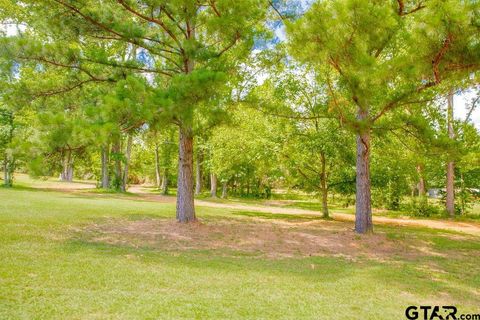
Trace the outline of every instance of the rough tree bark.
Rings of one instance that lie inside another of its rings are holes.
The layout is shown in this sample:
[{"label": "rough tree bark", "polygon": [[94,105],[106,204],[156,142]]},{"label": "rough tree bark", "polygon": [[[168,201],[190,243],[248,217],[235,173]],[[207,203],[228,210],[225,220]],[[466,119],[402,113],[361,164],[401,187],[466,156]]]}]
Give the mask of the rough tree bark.
[{"label": "rough tree bark", "polygon": [[122,192],[126,192],[127,188],[128,181],[128,177],[129,165],[130,161],[133,138],[131,134],[128,135],[126,150],[124,167],[122,179],[121,190]]},{"label": "rough tree bark", "polygon": [[197,154],[196,161],[196,180],[195,191],[195,195],[199,195],[201,193],[202,189],[202,177],[203,179],[202,170],[203,154],[201,150],[199,149]]},{"label": "rough tree bark", "polygon": [[[370,171],[369,167],[370,161],[370,129],[368,125],[365,128],[362,124],[356,138],[357,148],[356,171],[356,202],[355,225],[355,231],[360,234],[373,232],[371,205]],[[361,122],[368,120],[368,111],[366,110],[359,109],[357,119]]]},{"label": "rough tree bark", "polygon": [[[447,164],[446,183],[446,209],[450,217],[454,217],[455,213],[455,201],[454,178],[455,180],[454,173],[455,165],[454,161],[450,159]],[[448,95],[447,112],[447,116],[448,134],[449,138],[453,140],[455,137],[453,126],[453,114],[454,104],[453,99],[454,95],[452,91]]]},{"label": "rough tree bark", "polygon": [[177,221],[184,223],[188,222],[192,222],[196,220],[194,204],[193,173],[193,136],[192,129],[189,127],[179,126],[179,152],[178,171],[177,192],[176,215]]},{"label": "rough tree bark", "polygon": [[[177,190],[176,217],[179,222],[184,223],[196,221],[194,202],[194,184],[193,161],[193,146],[194,142],[193,136],[192,119],[188,117],[179,123],[179,150],[178,167]],[[188,19],[186,19],[186,38],[190,40],[195,40],[195,22]],[[185,69],[185,73],[189,74],[194,71],[195,62],[191,57],[185,56],[184,63]]]},{"label": "rough tree bark", "polygon": [[322,152],[320,153],[321,159],[321,178],[320,176],[321,183],[322,203],[322,211],[324,219],[329,217],[328,204],[328,197],[327,199],[328,193],[327,185],[326,166],[326,161],[325,154],[326,153]]},{"label": "rough tree bark", "polygon": [[61,179],[62,181],[66,181],[71,182],[73,179],[73,169],[72,152],[69,148],[65,154],[62,168]]},{"label": "rough tree bark", "polygon": [[108,189],[109,187],[109,145],[107,145],[102,147],[101,154],[101,166],[102,164],[101,173],[101,188],[104,189]]}]

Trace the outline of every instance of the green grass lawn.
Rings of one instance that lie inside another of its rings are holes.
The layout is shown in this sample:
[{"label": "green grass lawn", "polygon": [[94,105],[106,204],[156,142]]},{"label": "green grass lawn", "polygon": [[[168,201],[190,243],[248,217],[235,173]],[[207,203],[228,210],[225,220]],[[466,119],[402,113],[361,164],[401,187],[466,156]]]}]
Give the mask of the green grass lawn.
[{"label": "green grass lawn", "polygon": [[[260,249],[258,253],[226,248],[189,248],[174,242],[165,247],[155,245],[163,240],[149,237],[153,242],[142,242],[142,238],[120,242],[102,241],[103,234],[98,235],[92,226],[139,221],[166,221],[174,218],[174,205],[143,201],[134,197],[105,194],[64,193],[16,188],[0,190],[0,319],[178,319],[187,318],[208,319],[403,319],[406,306],[424,304],[456,305],[460,311],[480,313],[480,238],[426,229],[377,226],[376,232],[392,245],[418,244],[425,247],[424,254],[386,254],[384,258],[330,254],[314,256],[297,255],[268,258]],[[298,217],[288,216],[261,219],[265,213],[242,213],[237,210],[206,208],[199,207],[196,212],[206,226],[221,221],[264,224],[298,221]],[[368,247],[368,238],[352,236],[353,242],[357,241],[373,252],[377,249]],[[225,236],[216,234],[220,240]]]},{"label": "green grass lawn", "polygon": [[[215,198],[211,198],[209,193],[205,192],[195,198],[208,201],[222,203],[235,203],[249,205],[278,206],[279,207],[310,210],[322,212],[322,203],[314,195],[302,194],[299,193],[273,194],[271,199],[262,199],[233,197],[231,196],[227,199]],[[429,199],[430,204],[438,207],[438,213],[427,217],[415,214],[408,210],[393,210],[373,208],[373,215],[385,216],[394,218],[401,217],[406,217],[416,219],[450,219],[443,210],[443,205],[436,199]],[[459,221],[476,221],[480,220],[480,202],[471,203],[467,214],[456,216],[455,219]],[[353,214],[355,213],[355,205],[350,205],[346,207],[337,199],[334,201],[330,198],[328,203],[329,209],[334,212]],[[404,205],[411,201],[410,197],[403,199]]]}]

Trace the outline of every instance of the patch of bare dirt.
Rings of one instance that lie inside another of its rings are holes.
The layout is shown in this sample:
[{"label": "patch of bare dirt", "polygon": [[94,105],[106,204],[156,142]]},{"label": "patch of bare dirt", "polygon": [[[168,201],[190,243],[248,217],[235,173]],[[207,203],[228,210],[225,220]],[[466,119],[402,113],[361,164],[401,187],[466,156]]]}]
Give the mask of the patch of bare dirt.
[{"label": "patch of bare dirt", "polygon": [[[373,216],[373,221],[375,224],[421,227],[465,233],[469,235],[480,236],[480,224],[473,222],[463,222],[443,220],[414,219],[404,218],[396,218],[381,216]],[[269,213],[278,214],[322,216],[320,212],[312,210],[293,208],[287,208],[280,206],[276,206],[285,200],[269,203],[271,206],[237,204],[238,203],[222,203],[203,200],[195,200],[195,204],[199,206],[218,208],[233,209]],[[155,194],[147,193],[145,188],[138,186],[131,186],[129,190],[147,200],[162,202],[174,202],[176,198]],[[354,221],[355,216],[351,214],[334,212],[330,215],[336,220],[341,221]]]},{"label": "patch of bare dirt", "polygon": [[[373,220],[374,224],[406,226],[425,227],[439,230],[443,230],[459,232],[469,235],[480,236],[480,224],[475,222],[463,222],[443,220],[413,219],[405,218],[396,218],[381,216],[373,216]],[[321,216],[320,212],[312,210],[293,208],[284,208],[285,205],[295,202],[297,200],[271,200],[264,203],[267,205],[250,205],[234,203],[222,203],[203,200],[195,200],[195,204],[199,206],[208,207],[260,212],[276,214],[303,215]],[[84,182],[57,182],[47,181],[47,182],[32,186],[33,188],[46,189],[54,191],[74,193],[80,191],[87,193],[88,189],[95,189],[95,184]],[[151,192],[151,187],[140,185],[131,185],[128,191],[140,197],[137,199],[165,203],[173,203],[176,201],[175,197],[156,194]],[[338,221],[354,221],[355,216],[351,214],[333,212],[331,214],[332,218]],[[105,196],[101,194],[88,193],[91,196]]]},{"label": "patch of bare dirt", "polygon": [[181,224],[169,219],[146,219],[137,221],[113,220],[103,224],[90,225],[79,232],[91,242],[138,247],[145,247],[167,251],[190,250],[223,250],[222,255],[233,251],[271,258],[319,256],[341,256],[352,259],[363,257],[378,260],[388,260],[397,257],[412,259],[420,256],[437,254],[431,249],[427,250],[407,241],[391,240],[381,233],[362,236],[355,235],[348,224],[334,221],[296,222],[290,222],[262,219],[216,219],[190,224]]}]

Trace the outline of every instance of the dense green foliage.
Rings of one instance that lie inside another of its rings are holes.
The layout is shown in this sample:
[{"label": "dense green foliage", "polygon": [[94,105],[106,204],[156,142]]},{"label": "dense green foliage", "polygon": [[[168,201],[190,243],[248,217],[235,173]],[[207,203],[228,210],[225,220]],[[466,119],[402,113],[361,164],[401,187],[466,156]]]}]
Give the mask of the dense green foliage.
[{"label": "dense green foliage", "polygon": [[480,191],[480,0],[0,0],[0,218],[0,318],[10,319],[160,319],[402,319],[408,305],[455,305],[461,313],[479,312]]},{"label": "dense green foliage", "polygon": [[[197,194],[209,187],[223,189],[222,196],[270,198],[274,189],[304,190],[322,201],[324,214],[328,215],[328,199],[338,197],[347,206],[355,203],[354,193],[367,184],[373,207],[411,211],[421,215],[444,211],[425,202],[425,192],[434,188],[440,195],[445,186],[445,163],[454,161],[458,214],[467,213],[480,186],[479,162],[480,137],[472,122],[472,114],[479,104],[476,91],[465,119],[454,122],[455,138],[448,136],[445,96],[453,90],[458,96],[478,86],[480,17],[478,1],[370,1],[350,0],[299,2],[249,0],[245,1],[221,0],[204,3],[188,0],[164,1],[108,1],[100,6],[94,1],[43,0],[21,2],[2,0],[1,19],[9,27],[0,39],[0,104],[0,149],[6,171],[22,170],[34,176],[60,176],[61,180],[96,179],[98,187],[126,191],[131,183],[152,183],[165,193],[178,182],[181,201],[193,201],[193,170],[198,170]],[[365,146],[368,180],[358,182],[359,152],[355,161],[355,135]],[[178,156],[177,146],[184,148],[187,156]],[[12,175],[4,184],[12,185]]]}]

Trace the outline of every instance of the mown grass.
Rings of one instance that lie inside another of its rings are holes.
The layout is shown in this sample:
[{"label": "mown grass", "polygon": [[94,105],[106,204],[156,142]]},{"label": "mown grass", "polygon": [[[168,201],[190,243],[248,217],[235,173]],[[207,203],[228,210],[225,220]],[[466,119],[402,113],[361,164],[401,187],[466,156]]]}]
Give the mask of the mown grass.
[{"label": "mown grass", "polygon": [[[0,190],[0,319],[178,319],[182,318],[215,319],[404,319],[404,309],[410,304],[456,304],[462,312],[479,312],[480,292],[479,238],[446,238],[445,232],[423,229],[378,226],[377,230],[396,240],[409,239],[428,240],[440,255],[427,255],[410,259],[399,258],[392,261],[377,261],[364,258],[355,260],[335,256],[271,259],[231,251],[190,250],[164,251],[146,246],[136,247],[127,245],[89,242],[78,230],[86,225],[113,219],[174,219],[174,205],[142,201],[134,197],[105,194],[74,194],[13,188]],[[222,209],[199,207],[198,217],[208,220],[234,217],[246,219],[265,218],[265,214]],[[299,219],[298,216],[283,215],[272,219]]]}]

